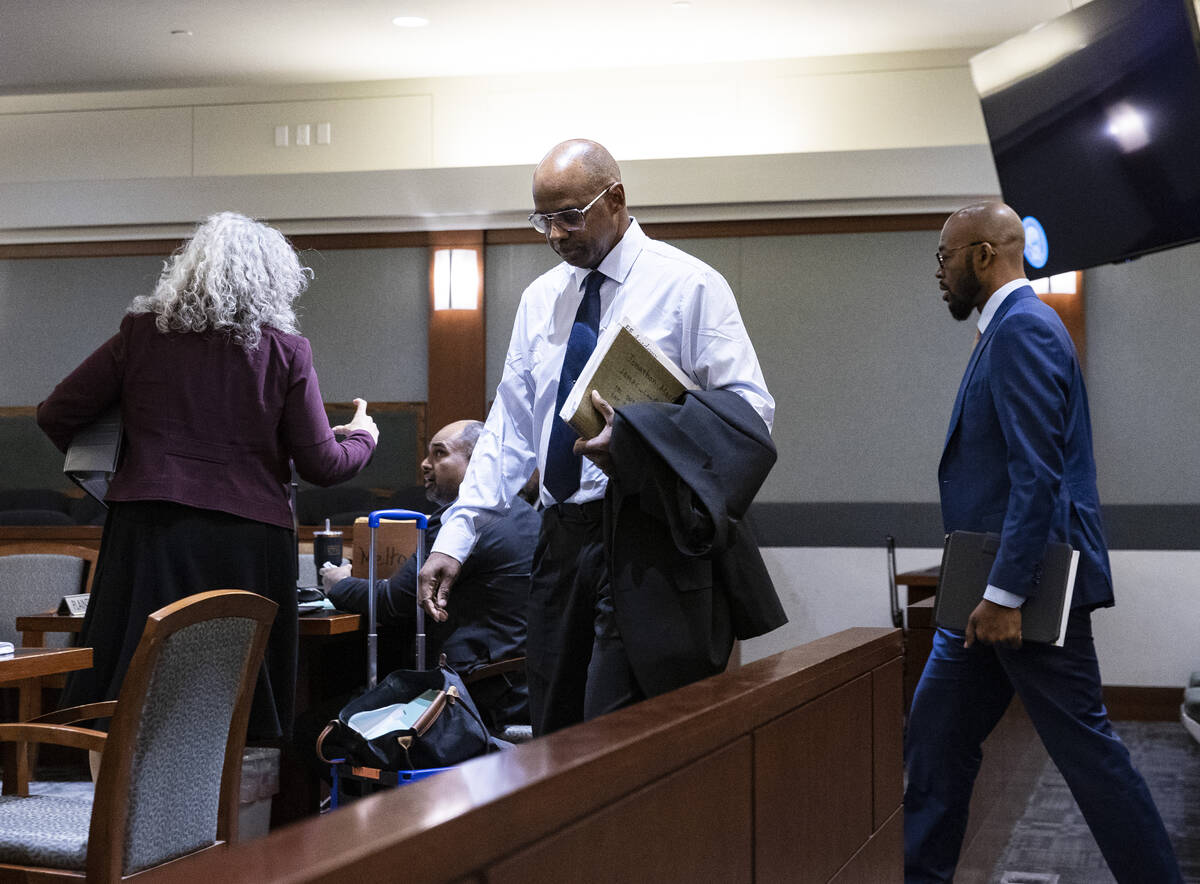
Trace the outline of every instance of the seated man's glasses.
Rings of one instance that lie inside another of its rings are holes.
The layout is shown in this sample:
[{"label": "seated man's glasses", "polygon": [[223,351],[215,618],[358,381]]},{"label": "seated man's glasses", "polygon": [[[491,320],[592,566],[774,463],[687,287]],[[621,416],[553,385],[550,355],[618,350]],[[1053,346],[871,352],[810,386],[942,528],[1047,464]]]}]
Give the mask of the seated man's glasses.
[{"label": "seated man's glasses", "polygon": [[550,213],[533,212],[528,216],[528,220],[536,231],[547,236],[554,225],[565,231],[570,232],[581,230],[585,225],[587,212],[607,193],[618,183],[614,181],[609,185],[583,208],[572,208]]}]

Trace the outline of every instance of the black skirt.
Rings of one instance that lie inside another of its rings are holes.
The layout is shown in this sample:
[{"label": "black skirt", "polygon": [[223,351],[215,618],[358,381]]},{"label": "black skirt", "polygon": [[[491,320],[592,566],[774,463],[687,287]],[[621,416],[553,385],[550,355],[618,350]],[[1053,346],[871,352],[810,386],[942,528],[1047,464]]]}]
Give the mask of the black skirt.
[{"label": "black skirt", "polygon": [[93,587],[79,642],[93,649],[93,668],[69,675],[61,705],[66,706],[116,699],[149,614],[166,605],[193,594],[214,589],[242,589],[265,596],[279,606],[256,687],[248,728],[248,739],[259,741],[291,737],[297,662],[296,550],[292,530],[224,513],[167,502],[112,502],[106,521]]}]

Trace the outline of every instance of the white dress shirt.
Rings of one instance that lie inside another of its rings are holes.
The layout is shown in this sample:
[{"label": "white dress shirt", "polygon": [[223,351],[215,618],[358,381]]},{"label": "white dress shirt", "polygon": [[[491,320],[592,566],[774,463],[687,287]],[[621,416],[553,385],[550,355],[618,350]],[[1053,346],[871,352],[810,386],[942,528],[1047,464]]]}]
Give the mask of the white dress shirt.
[{"label": "white dress shirt", "polygon": [[[1029,280],[1025,278],[1018,278],[1007,283],[998,289],[991,295],[981,311],[977,324],[980,335],[984,334],[993,317],[1009,294],[1021,287],[1030,285]],[[1025,600],[1024,596],[1005,590],[989,583],[985,590],[983,598],[1001,606],[1012,608],[1021,607]]]},{"label": "white dress shirt", "polygon": [[[525,290],[519,306],[501,380],[484,429],[474,449],[456,503],[446,511],[433,549],[464,562],[482,525],[505,512],[536,466],[543,472],[555,408],[558,382],[569,336],[590,269],[573,267],[564,262],[542,275]],[[683,251],[649,238],[632,219],[628,230],[597,268],[606,277],[600,288],[600,332],[625,317],[653,341],[703,389],[728,389],[740,395],[758,412],[770,430],[775,407],[729,285],[717,271]],[[580,488],[567,502],[580,503],[602,499],[608,477],[584,457]],[[543,487],[540,498],[546,506],[555,502]]]}]

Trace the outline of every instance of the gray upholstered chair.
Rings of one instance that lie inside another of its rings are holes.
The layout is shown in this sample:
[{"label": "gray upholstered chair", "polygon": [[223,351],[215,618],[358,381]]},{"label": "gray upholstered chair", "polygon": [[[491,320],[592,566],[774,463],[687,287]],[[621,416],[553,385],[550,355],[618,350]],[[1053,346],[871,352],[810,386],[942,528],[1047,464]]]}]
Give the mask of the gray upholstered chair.
[{"label": "gray upholstered chair", "polygon": [[[14,741],[44,742],[103,752],[93,800],[48,796],[0,796],[0,879],[33,880],[32,872],[72,876],[92,882],[119,881],[144,869],[236,841],[241,763],[251,699],[276,605],[261,596],[236,590],[220,590],[196,594],[150,614],[117,700],[60,710],[26,723],[0,725],[6,779],[15,768]],[[109,734],[67,723],[111,716]]]},{"label": "gray upholstered chair", "polygon": [[1181,721],[1187,731],[1196,741],[1200,743],[1200,671],[1191,672],[1188,686],[1185,690],[1184,701],[1181,707]]},{"label": "gray upholstered chair", "polygon": [[[55,608],[62,596],[90,592],[98,554],[95,549],[66,543],[44,542],[11,543],[0,547],[0,639],[19,646],[23,643],[15,628],[15,617],[41,613]],[[54,638],[59,645],[66,644],[67,635]]]}]

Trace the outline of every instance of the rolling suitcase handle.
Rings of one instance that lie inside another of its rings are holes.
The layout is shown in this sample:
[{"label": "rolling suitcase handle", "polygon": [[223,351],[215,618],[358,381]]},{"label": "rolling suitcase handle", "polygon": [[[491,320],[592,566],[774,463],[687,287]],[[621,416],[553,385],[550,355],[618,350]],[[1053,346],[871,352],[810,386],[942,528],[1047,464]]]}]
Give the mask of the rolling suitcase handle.
[{"label": "rolling suitcase handle", "polygon": [[417,598],[416,611],[415,669],[422,672],[425,668],[425,624],[424,611],[419,600],[419,574],[423,563],[425,537],[428,520],[426,515],[418,512],[400,509],[390,509],[370,512],[368,519],[370,530],[370,545],[368,561],[368,634],[367,643],[368,669],[367,690],[374,688],[377,682],[377,634],[375,570],[376,532],[381,520],[406,521],[416,521],[418,530],[418,539],[416,553],[416,569],[418,576],[418,586],[414,594]]}]

